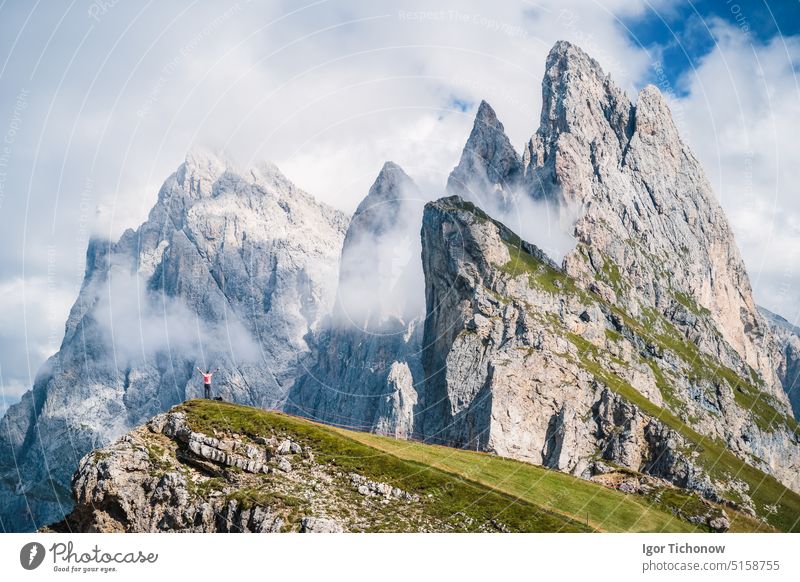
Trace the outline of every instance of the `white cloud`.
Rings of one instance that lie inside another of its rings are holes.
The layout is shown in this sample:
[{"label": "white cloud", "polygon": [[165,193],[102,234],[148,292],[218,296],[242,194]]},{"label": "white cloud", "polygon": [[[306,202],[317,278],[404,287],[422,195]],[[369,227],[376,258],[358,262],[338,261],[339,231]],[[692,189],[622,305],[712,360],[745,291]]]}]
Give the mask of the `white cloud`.
[{"label": "white cloud", "polygon": [[691,129],[687,140],[700,160],[733,227],[753,284],[757,302],[796,321],[800,304],[797,289],[800,279],[796,266],[800,257],[800,200],[797,196],[797,186],[800,182],[800,149],[796,147],[800,124],[800,90],[796,72],[800,62],[800,37],[776,38],[766,45],[755,43],[737,28],[718,21],[711,21],[710,25],[718,44],[687,78],[688,96],[679,102],[686,123]]},{"label": "white cloud", "polygon": [[226,355],[234,361],[257,361],[261,355],[258,344],[233,313],[223,322],[211,323],[201,320],[199,315],[180,299],[158,294],[148,293],[146,281],[126,268],[112,265],[107,286],[103,285],[93,313],[113,350],[116,367],[121,368],[139,363],[151,362],[159,354],[175,352],[198,361],[204,361],[209,356],[217,357]]},{"label": "white cloud", "polygon": [[36,277],[27,279],[16,278],[0,284],[0,361],[0,406],[14,404],[24,391],[31,388],[33,380],[38,369],[50,355],[57,351],[64,333],[64,324],[69,307],[74,300],[76,289],[52,277]]},{"label": "white cloud", "polygon": [[[411,171],[416,167],[442,178],[456,162],[471,124],[471,112],[464,113],[452,107],[454,97],[475,104],[485,98],[493,104],[518,148],[538,126],[541,81],[546,53],[556,39],[566,38],[584,45],[625,87],[633,88],[647,64],[647,57],[619,33],[615,15],[637,13],[645,2],[605,2],[603,6],[550,0],[533,3],[472,3],[441,1],[398,6],[392,2],[327,2],[280,19],[297,8],[296,3],[240,3],[233,13],[216,4],[200,3],[174,21],[181,9],[160,7],[145,11],[136,23],[136,32],[124,33],[136,12],[119,4],[103,16],[72,64],[71,75],[49,102],[50,82],[31,95],[30,138],[41,129],[49,147],[39,152],[36,188],[61,192],[57,221],[68,226],[76,220],[74,203],[86,177],[95,179],[93,202],[110,209],[99,229],[114,236],[143,220],[162,180],[176,168],[191,143],[229,150],[242,163],[264,158],[274,160],[293,180],[321,199],[352,212],[384,161],[391,158]],[[59,183],[49,184],[40,164],[51,162],[57,178],[66,169]],[[81,31],[87,23],[71,16],[67,25]],[[65,41],[64,53],[70,56],[75,46]],[[49,52],[44,62],[64,60]],[[430,16],[415,17],[422,10]]]},{"label": "white cloud", "polygon": [[[351,325],[366,331],[377,330],[391,318],[397,318],[405,322],[424,314],[425,305],[423,268],[420,260],[421,244],[419,233],[424,203],[416,189],[410,186],[397,192],[397,209],[381,204],[364,209],[364,213],[354,216],[353,221],[358,228],[350,231],[347,250],[343,253],[337,292],[337,324]],[[380,222],[379,216],[384,216],[388,226],[378,234],[369,228],[369,223]]]}]

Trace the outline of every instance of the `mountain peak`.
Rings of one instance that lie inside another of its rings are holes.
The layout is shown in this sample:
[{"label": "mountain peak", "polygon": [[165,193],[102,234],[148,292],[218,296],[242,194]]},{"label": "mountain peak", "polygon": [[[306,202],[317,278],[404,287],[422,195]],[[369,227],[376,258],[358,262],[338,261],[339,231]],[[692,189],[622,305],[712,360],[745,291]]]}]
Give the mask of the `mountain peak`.
[{"label": "mountain peak", "polygon": [[366,196],[359,205],[355,213],[357,215],[361,214],[369,208],[377,204],[399,200],[401,200],[407,197],[407,188],[411,187],[415,188],[413,181],[399,165],[391,161],[384,162],[384,164]]},{"label": "mountain peak", "polygon": [[[189,201],[184,203],[191,206],[192,202],[212,195],[212,186],[229,168],[231,164],[220,156],[207,149],[193,145],[187,152],[184,161],[178,168],[175,174],[178,184],[187,196],[180,196]],[[174,189],[166,188],[166,183],[158,194],[161,200],[173,200],[176,193]]]},{"label": "mountain peak", "polygon": [[498,120],[494,110],[486,100],[482,100],[479,105],[475,119],[475,124],[482,123],[486,125],[495,126],[498,124],[502,127]]},{"label": "mountain peak", "polygon": [[477,111],[472,130],[464,147],[459,163],[449,176],[447,186],[448,193],[462,196],[463,198],[486,204],[491,208],[507,206],[518,188],[522,172],[522,161],[506,134],[503,126],[492,107],[485,101],[481,101]]},{"label": "mountain peak", "polygon": [[199,146],[193,146],[187,151],[184,162],[188,170],[195,172],[207,172],[213,174],[220,174],[232,164],[230,162],[224,154],[216,153],[209,149]]},{"label": "mountain peak", "polygon": [[609,126],[616,136],[619,147],[623,148],[630,135],[629,123],[632,113],[632,105],[624,92],[615,85],[597,62],[578,47],[566,41],[559,41],[552,48],[546,60],[545,74],[542,83],[542,108],[538,133],[545,142],[554,142],[560,134],[569,132],[587,143],[594,140],[605,141]]},{"label": "mountain peak", "polygon": [[569,64],[574,64],[578,66],[585,66],[604,76],[602,69],[596,60],[591,57],[578,46],[568,41],[562,40],[558,40],[553,46],[549,52],[546,62],[546,71],[554,67],[563,67]]},{"label": "mountain peak", "polygon": [[[633,313],[643,306],[655,307],[681,329],[694,335],[698,347],[745,375],[749,366],[758,372],[776,399],[786,400],[777,382],[764,325],[754,308],[749,280],[730,228],[699,163],[682,141],[663,94],[653,85],[642,88],[635,106],[593,59],[571,43],[558,42],[549,53],[542,88],[543,102],[540,127],[529,143],[524,158],[525,182],[533,194],[583,208],[574,230],[580,247],[565,257],[567,271],[588,285],[603,277],[603,268],[638,274],[635,283],[617,286],[609,295]],[[689,324],[682,317],[688,303],[700,315]],[[629,240],[636,244],[619,244]]]},{"label": "mountain peak", "polygon": [[369,193],[375,192],[390,192],[405,183],[411,182],[411,179],[399,165],[392,161],[386,161],[382,167]]},{"label": "mountain peak", "polygon": [[391,161],[386,161],[366,196],[359,204],[354,214],[347,232],[345,247],[351,242],[367,233],[371,235],[378,235],[390,229],[398,222],[403,202],[411,198],[421,196],[416,185],[399,165]]}]

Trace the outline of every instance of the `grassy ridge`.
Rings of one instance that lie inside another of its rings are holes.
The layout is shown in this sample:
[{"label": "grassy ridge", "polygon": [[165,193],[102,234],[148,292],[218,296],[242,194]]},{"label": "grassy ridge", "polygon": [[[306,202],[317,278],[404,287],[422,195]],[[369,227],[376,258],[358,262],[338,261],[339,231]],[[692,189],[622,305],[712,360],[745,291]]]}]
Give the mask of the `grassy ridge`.
[{"label": "grassy ridge", "polygon": [[535,503],[573,519],[587,521],[592,528],[599,531],[622,532],[683,532],[698,531],[696,527],[661,509],[650,506],[642,498],[624,493],[556,471],[488,454],[414,442],[403,441],[366,433],[350,433],[351,438],[404,459],[413,460],[459,476],[494,490],[504,492],[520,500]]},{"label": "grassy ridge", "polygon": [[399,458],[361,443],[328,427],[288,415],[239,405],[199,400],[192,400],[178,407],[188,413],[188,421],[193,430],[210,433],[216,430],[228,430],[250,437],[277,432],[310,446],[314,452],[318,463],[331,464],[345,472],[354,472],[373,480],[385,482],[419,496],[426,505],[426,512],[442,521],[458,523],[460,531],[477,531],[488,524],[500,530],[550,532],[580,532],[593,531],[586,524],[535,504],[519,500],[501,491],[494,491],[424,464]]},{"label": "grassy ridge", "polygon": [[[216,430],[228,430],[250,437],[277,431],[310,446],[315,451],[317,462],[329,463],[346,472],[356,472],[371,479],[388,483],[420,496],[428,513],[446,521],[454,516],[473,524],[499,523],[507,530],[544,532],[609,531],[613,532],[642,531],[690,532],[699,530],[695,526],[677,517],[664,504],[650,503],[646,497],[627,494],[561,473],[524,463],[481,453],[400,440],[326,426],[293,416],[237,405],[195,399],[178,407],[188,413],[188,422],[194,430],[210,433]],[[734,515],[735,531],[757,531],[760,523],[744,518],[737,520]],[[678,489],[673,495],[683,495]]]}]

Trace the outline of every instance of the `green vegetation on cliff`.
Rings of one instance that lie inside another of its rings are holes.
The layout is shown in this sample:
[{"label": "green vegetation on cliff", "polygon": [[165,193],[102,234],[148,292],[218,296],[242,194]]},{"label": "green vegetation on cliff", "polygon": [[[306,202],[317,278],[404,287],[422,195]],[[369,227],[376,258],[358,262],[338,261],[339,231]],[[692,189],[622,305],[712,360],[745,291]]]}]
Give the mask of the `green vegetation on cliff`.
[{"label": "green vegetation on cliff", "polygon": [[[677,397],[674,389],[653,359],[645,360],[653,371],[662,396],[669,408],[659,407],[617,374],[607,369],[599,347],[565,328],[562,333],[578,350],[581,366],[614,392],[638,407],[646,414],[659,420],[677,432],[689,442],[696,462],[714,479],[743,481],[747,488],[746,493],[751,499],[756,510],[769,524],[782,531],[800,531],[800,496],[774,478],[736,456],[720,441],[700,434],[675,414],[685,406]],[[651,309],[645,311],[644,321],[637,321],[615,306],[607,304],[600,296],[583,293],[582,297],[601,305],[618,316],[626,328],[660,351],[670,351],[683,361],[689,376],[696,381],[716,384],[723,382],[729,386],[738,405],[751,416],[759,428],[769,432],[782,425],[798,435],[798,424],[794,419],[777,411],[770,396],[730,369],[715,361],[687,339],[661,315]],[[555,270],[521,248],[510,246],[511,260],[500,268],[513,276],[523,273],[528,275],[530,284],[554,293],[574,290],[577,286],[573,280],[565,274]],[[618,341],[619,333],[611,330],[606,336],[610,341]],[[740,502],[735,491],[728,494],[734,502]]]}]

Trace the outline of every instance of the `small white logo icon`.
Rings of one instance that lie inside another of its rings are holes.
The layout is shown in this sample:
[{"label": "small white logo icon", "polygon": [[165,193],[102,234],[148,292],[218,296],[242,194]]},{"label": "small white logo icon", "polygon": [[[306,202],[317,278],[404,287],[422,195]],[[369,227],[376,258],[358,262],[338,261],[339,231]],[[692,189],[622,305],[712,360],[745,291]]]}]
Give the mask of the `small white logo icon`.
[{"label": "small white logo icon", "polygon": [[40,566],[45,557],[45,549],[43,545],[37,542],[30,542],[23,546],[20,552],[20,562],[23,568],[27,570],[33,570]]}]

